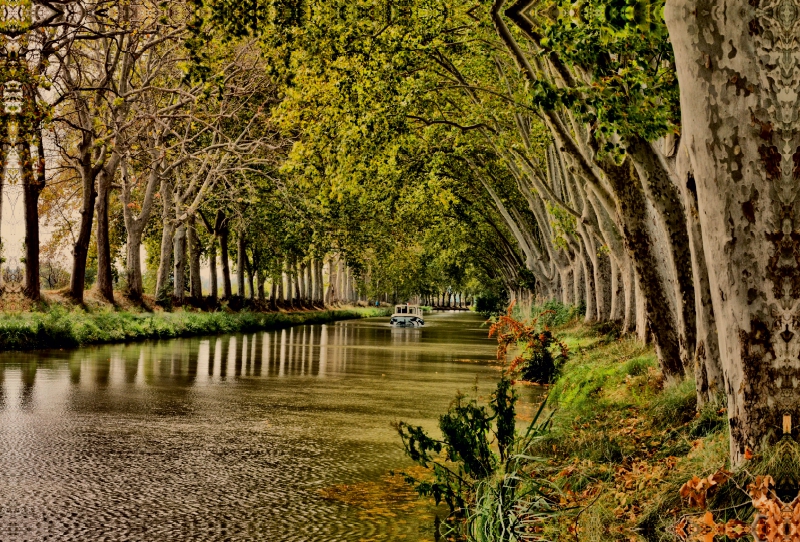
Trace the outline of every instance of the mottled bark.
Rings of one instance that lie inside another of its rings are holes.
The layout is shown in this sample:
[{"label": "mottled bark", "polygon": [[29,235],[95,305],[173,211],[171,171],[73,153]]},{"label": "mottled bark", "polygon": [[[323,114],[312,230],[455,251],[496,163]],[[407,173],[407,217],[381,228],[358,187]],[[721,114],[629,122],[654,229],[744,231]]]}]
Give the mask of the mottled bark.
[{"label": "mottled bark", "polygon": [[665,238],[664,243],[659,243],[663,248],[659,266],[666,278],[661,280],[672,285],[672,292],[675,321],[681,360],[687,370],[692,369],[696,343],[695,294],[691,250],[683,199],[676,184],[670,177],[667,169],[653,149],[651,145],[643,141],[636,140],[629,145],[628,150],[647,199],[655,211],[655,226],[660,229]]},{"label": "mottled bark", "polygon": [[171,269],[173,248],[172,241],[174,235],[175,229],[174,221],[172,219],[172,188],[169,182],[162,180],[160,193],[162,198],[162,235],[160,247],[160,254],[155,296],[157,300],[162,300],[167,298],[169,294],[168,287],[169,277]]},{"label": "mottled bark", "polygon": [[609,313],[609,320],[620,322],[624,320],[624,291],[625,287],[623,281],[622,272],[617,262],[612,259],[610,260],[611,270],[611,305]]},{"label": "mottled bark", "polygon": [[746,447],[757,450],[781,437],[784,418],[790,418],[793,436],[800,421],[800,317],[800,178],[800,100],[797,89],[800,84],[800,39],[800,3],[796,0],[765,0],[748,4],[726,0],[670,0],[665,11],[680,80],[682,126],[682,152],[687,152],[695,182],[703,244],[717,329],[730,429],[732,463],[742,463]]},{"label": "mottled bark", "polygon": [[588,323],[594,322],[596,318],[596,294],[594,280],[594,268],[591,259],[587,253],[587,248],[584,244],[580,258],[582,269],[582,275],[584,282],[585,317],[584,321]]},{"label": "mottled bark", "polygon": [[[621,166],[610,165],[605,168],[609,180],[617,195],[617,211],[623,231],[622,235],[639,277],[642,296],[660,365],[666,375],[682,375],[684,371],[675,315],[671,307],[668,289],[658,268],[662,263],[655,253],[655,244],[651,236],[647,219],[647,202],[641,185],[630,163],[626,162]],[[659,325],[652,325],[655,321]]]},{"label": "mottled bark", "polygon": [[687,219],[687,228],[689,233],[694,283],[697,343],[693,359],[694,363],[693,369],[697,390],[699,407],[709,401],[715,401],[718,395],[723,393],[723,374],[720,362],[719,342],[711,295],[708,271],[704,253],[696,194],[696,184],[689,160],[687,152],[680,152],[676,166]]}]

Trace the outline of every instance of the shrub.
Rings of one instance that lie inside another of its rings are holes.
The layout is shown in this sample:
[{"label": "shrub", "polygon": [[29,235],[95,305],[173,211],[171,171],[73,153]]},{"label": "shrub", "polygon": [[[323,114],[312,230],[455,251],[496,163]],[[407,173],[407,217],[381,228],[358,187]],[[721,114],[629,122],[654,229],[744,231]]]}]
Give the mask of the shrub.
[{"label": "shrub", "polygon": [[476,298],[475,307],[476,312],[486,317],[493,316],[499,314],[503,311],[507,298],[503,295],[490,291],[480,293]]},{"label": "shrub", "polygon": [[[538,317],[533,319],[528,323],[516,319],[512,316],[513,302],[505,314],[494,319],[489,333],[489,337],[496,337],[498,342],[497,359],[505,363],[509,347],[521,346],[521,352],[511,362],[508,368],[509,374],[519,374],[523,380],[541,383],[551,383],[556,375],[558,365],[568,357],[568,350],[566,345],[556,338],[546,325],[542,330],[538,325]],[[557,346],[561,352],[555,357],[552,351],[552,346]]]},{"label": "shrub", "polygon": [[582,309],[578,306],[567,305],[555,300],[550,300],[541,305],[534,306],[531,310],[531,316],[536,318],[539,324],[544,327],[552,328],[562,326],[581,316],[585,313],[585,307]]},{"label": "shrub", "polygon": [[[462,526],[471,539],[482,541],[516,540],[510,535],[523,532],[534,518],[538,521],[541,515],[554,512],[545,492],[549,482],[532,478],[522,470],[531,460],[526,454],[532,440],[547,430],[550,421],[538,422],[544,406],[543,403],[524,435],[518,435],[515,430],[515,405],[517,398],[509,378],[505,375],[498,384],[488,406],[480,406],[474,398],[468,401],[459,393],[446,414],[440,416],[439,427],[442,433],[442,439],[433,439],[420,427],[414,427],[402,422],[395,425],[403,443],[407,455],[415,462],[431,470],[432,480],[424,480],[406,475],[406,479],[421,495],[433,497],[437,504],[445,501],[453,515],[462,521],[452,526],[457,534]],[[492,451],[493,442],[497,446],[498,453]]]}]

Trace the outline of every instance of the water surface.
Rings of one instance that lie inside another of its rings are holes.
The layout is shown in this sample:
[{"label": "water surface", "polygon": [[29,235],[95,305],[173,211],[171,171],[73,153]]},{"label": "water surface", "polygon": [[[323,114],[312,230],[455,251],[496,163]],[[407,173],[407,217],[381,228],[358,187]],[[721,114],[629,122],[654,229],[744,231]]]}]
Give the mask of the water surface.
[{"label": "water surface", "polygon": [[85,348],[79,350],[0,354],[0,540],[250,540],[295,541],[433,540],[430,518],[400,508],[372,518],[353,506],[323,497],[324,489],[337,485],[382,480],[388,470],[408,465],[390,422],[404,420],[434,429],[437,416],[444,411],[457,390],[470,391],[477,379],[481,395],[489,395],[498,372],[487,363],[494,358],[494,347],[479,316],[444,312],[429,317],[425,328],[393,328],[382,318],[258,333]]}]

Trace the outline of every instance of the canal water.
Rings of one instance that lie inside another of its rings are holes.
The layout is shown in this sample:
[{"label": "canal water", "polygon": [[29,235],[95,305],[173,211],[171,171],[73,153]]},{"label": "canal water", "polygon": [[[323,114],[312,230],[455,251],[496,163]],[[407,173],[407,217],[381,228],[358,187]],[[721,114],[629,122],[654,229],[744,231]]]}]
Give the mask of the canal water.
[{"label": "canal water", "polygon": [[499,374],[490,364],[496,349],[478,315],[445,312],[429,316],[425,328],[391,328],[387,319],[356,320],[268,332],[37,352],[0,354],[0,541],[13,540],[237,540],[302,541],[435,540],[434,518],[447,512],[415,500],[389,471],[410,467],[391,423],[402,420],[432,429],[458,390],[488,397]]}]

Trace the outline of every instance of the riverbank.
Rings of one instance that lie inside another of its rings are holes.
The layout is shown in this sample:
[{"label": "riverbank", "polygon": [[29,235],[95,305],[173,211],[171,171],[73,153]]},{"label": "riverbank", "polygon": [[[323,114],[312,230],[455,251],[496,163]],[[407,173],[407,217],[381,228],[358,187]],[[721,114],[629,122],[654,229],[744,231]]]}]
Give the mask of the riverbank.
[{"label": "riverbank", "polygon": [[94,311],[70,310],[58,304],[41,311],[10,313],[0,313],[0,351],[74,347],[96,344],[172,338],[277,329],[298,325],[326,323],[341,320],[382,316],[387,316],[392,311],[388,308],[372,307],[354,307],[334,309],[285,312],[208,312],[177,310],[173,312],[139,312],[104,309]]},{"label": "riverbank", "polygon": [[681,486],[694,476],[703,478],[729,467],[727,422],[725,412],[719,405],[709,405],[698,413],[693,379],[666,381],[660,372],[653,349],[629,338],[619,338],[600,329],[574,323],[559,330],[558,335],[569,345],[570,357],[550,391],[547,406],[553,417],[551,429],[535,441],[528,455],[544,459],[529,465],[526,470],[531,476],[548,480],[553,489],[551,496],[558,504],[558,513],[550,515],[539,526],[545,540],[566,538],[590,541],[613,540],[675,540],[675,525],[687,509],[680,496]]}]

